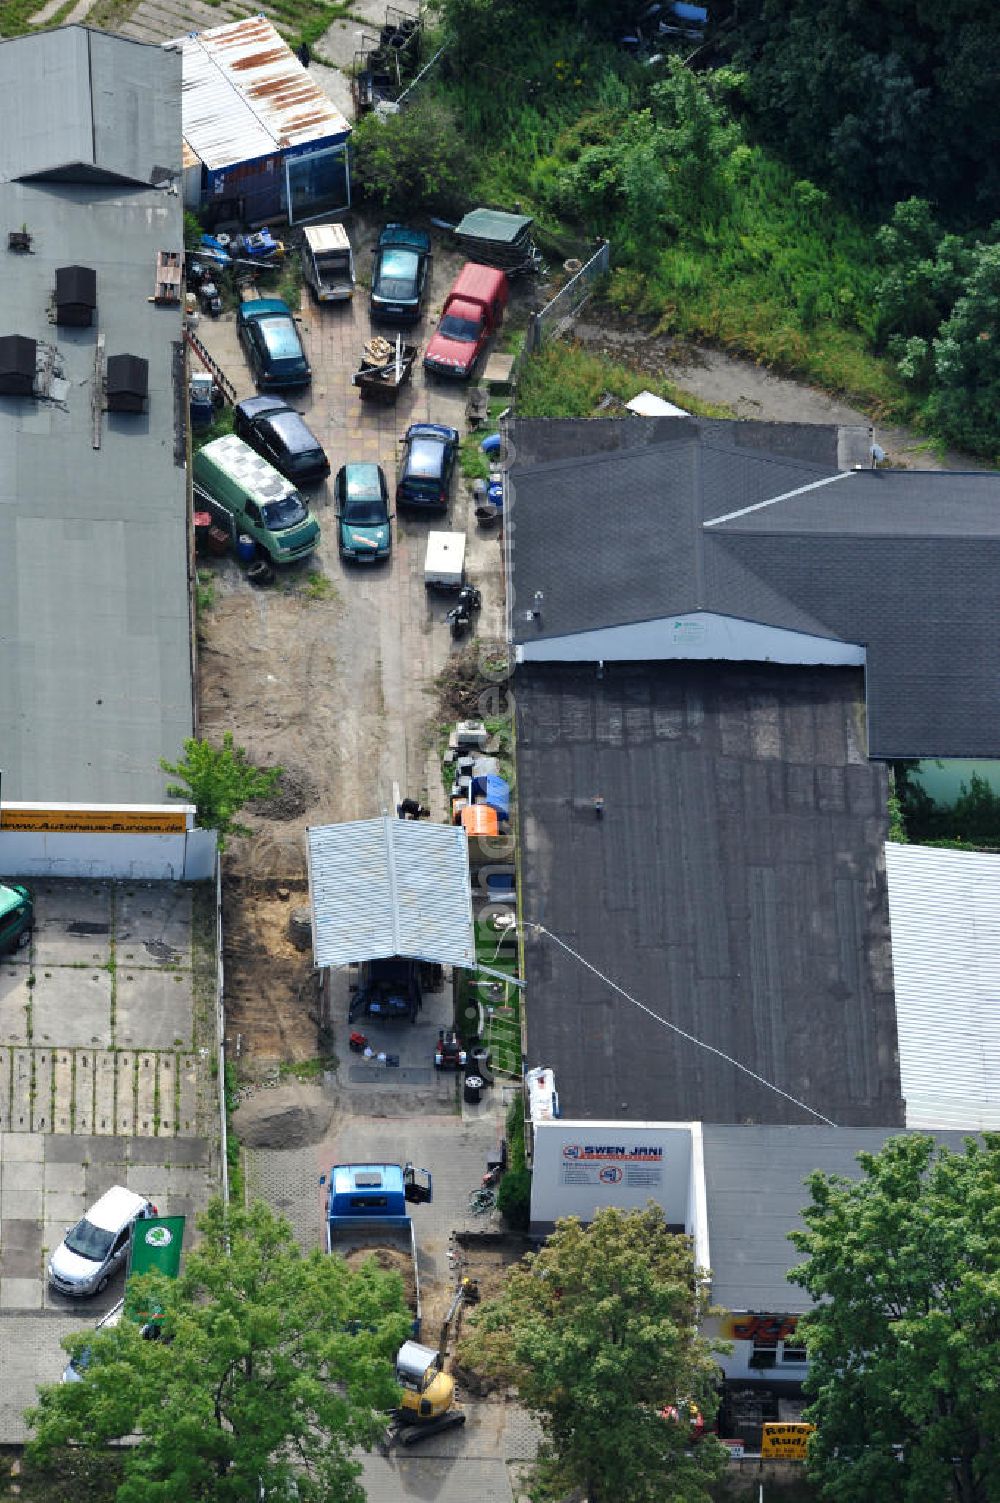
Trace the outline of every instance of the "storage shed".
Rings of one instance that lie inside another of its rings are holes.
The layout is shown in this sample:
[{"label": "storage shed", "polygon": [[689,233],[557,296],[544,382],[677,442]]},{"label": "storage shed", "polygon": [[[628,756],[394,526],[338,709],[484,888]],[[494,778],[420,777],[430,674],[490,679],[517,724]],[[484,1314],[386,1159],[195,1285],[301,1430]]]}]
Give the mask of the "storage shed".
[{"label": "storage shed", "polygon": [[250,225],[285,218],[291,223],[347,209],[350,203],[348,147],[350,125],[264,16],[255,16],[190,35],[163,45],[181,52],[183,71],[182,122],[184,142],[184,206],[208,211],[214,221],[237,220]]}]

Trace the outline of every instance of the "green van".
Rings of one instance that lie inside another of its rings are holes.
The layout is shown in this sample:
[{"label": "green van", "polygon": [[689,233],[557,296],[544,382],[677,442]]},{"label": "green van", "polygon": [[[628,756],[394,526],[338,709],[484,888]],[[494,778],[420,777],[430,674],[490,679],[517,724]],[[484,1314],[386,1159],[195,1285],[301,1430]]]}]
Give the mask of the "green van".
[{"label": "green van", "polygon": [[193,477],[197,503],[200,495],[206,499],[214,518],[221,509],[234,536],[245,534],[251,537],[272,562],[279,565],[296,561],[314,551],[320,540],[320,526],[295,486],[237,436],[226,435],[207,444],[194,454]]},{"label": "green van", "polygon": [[25,947],[30,941],[34,918],[33,899],[27,888],[17,884],[0,885],[0,955]]}]

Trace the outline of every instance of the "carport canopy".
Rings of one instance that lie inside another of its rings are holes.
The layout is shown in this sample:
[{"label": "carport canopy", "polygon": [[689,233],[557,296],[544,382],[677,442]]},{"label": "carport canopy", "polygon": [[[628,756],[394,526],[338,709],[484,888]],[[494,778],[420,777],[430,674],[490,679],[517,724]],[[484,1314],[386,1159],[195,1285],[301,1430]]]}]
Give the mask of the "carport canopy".
[{"label": "carport canopy", "polygon": [[384,816],[374,819],[307,828],[307,851],[315,966],[327,967],[396,956],[471,968],[476,964],[468,843],[463,829]]}]

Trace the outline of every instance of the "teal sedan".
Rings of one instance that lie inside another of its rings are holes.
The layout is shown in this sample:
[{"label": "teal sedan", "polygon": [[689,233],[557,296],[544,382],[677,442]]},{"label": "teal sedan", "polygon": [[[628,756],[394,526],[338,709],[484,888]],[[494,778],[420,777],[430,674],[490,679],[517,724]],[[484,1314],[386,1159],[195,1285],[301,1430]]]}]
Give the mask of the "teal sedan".
[{"label": "teal sedan", "polygon": [[335,503],[337,512],[340,554],[343,558],[362,563],[388,558],[391,550],[391,516],[389,508],[387,483],[381,467],[373,463],[359,463],[342,466],[335,479]]}]

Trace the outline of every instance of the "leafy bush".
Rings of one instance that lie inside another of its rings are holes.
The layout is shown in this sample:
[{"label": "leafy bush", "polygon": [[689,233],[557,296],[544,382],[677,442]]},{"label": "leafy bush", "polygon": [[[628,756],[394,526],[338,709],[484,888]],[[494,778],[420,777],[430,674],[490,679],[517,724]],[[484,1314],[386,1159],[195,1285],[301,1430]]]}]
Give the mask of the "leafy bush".
[{"label": "leafy bush", "polygon": [[501,1181],[497,1193],[497,1205],[511,1229],[526,1230],[530,1224],[531,1173],[526,1167],[507,1171]]},{"label": "leafy bush", "polygon": [[411,214],[421,209],[446,211],[467,202],[470,168],[464,140],[453,111],[425,95],[404,110],[383,120],[374,114],[367,115],[355,125],[352,137],[354,178],[365,194],[387,211]]}]

